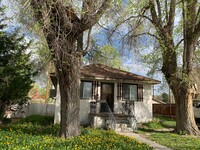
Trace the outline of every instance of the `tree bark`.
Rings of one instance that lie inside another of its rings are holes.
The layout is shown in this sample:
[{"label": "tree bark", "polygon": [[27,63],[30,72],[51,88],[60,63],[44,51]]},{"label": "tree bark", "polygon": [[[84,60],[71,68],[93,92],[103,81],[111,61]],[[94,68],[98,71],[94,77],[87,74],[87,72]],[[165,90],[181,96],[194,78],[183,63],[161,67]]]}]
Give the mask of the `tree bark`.
[{"label": "tree bark", "polygon": [[[193,110],[193,98],[194,90],[192,87],[192,82],[193,62],[193,58],[195,47],[196,41],[194,37],[195,15],[195,7],[196,1],[186,1],[187,7],[182,9],[187,15],[183,17],[184,24],[183,28],[184,32],[184,41],[183,60],[182,70],[178,68],[177,61],[177,54],[176,49],[174,43],[174,38],[173,34],[174,28],[175,10],[176,6],[176,0],[171,0],[169,8],[164,11],[169,11],[167,17],[166,15],[167,21],[162,23],[159,19],[159,13],[157,14],[156,8],[160,7],[160,1],[154,2],[154,0],[149,0],[150,11],[151,15],[152,23],[155,27],[159,36],[159,42],[162,52],[163,63],[162,66],[162,71],[174,95],[176,104],[176,126],[175,131],[179,133],[184,133],[196,135],[200,135],[198,128],[195,122]],[[183,8],[186,5],[183,3]],[[187,24],[185,27],[185,23]]]},{"label": "tree bark", "polygon": [[81,18],[79,18],[74,9],[70,3],[66,7],[62,0],[52,0],[50,3],[49,0],[31,0],[30,4],[34,10],[34,14],[36,19],[41,25],[47,42],[49,47],[53,53],[54,62],[56,70],[56,74],[59,82],[61,98],[61,120],[60,135],[65,138],[67,137],[76,136],[80,134],[80,124],[79,115],[80,103],[79,96],[80,72],[81,58],[84,53],[82,49],[82,41],[80,46],[77,38],[82,36],[85,30],[92,28],[92,26],[96,24],[105,11],[110,5],[111,0],[103,0],[101,5],[97,5],[89,0],[83,0],[83,6],[82,11]]},{"label": "tree bark", "polygon": [[[187,62],[186,67],[187,68],[186,73],[184,69],[178,69],[176,61],[176,56],[175,49],[173,49],[169,48],[174,47],[172,43],[170,44],[170,47],[166,46],[168,45],[164,45],[166,50],[164,50],[163,57],[163,64],[162,71],[173,93],[175,99],[176,105],[176,123],[175,132],[184,134],[200,135],[200,133],[195,121],[194,117],[193,106],[193,100],[194,90],[192,87],[192,75],[193,67],[192,69],[193,64],[192,60],[194,47],[194,43],[189,40],[191,39],[187,39],[187,43],[186,52],[190,54],[185,56],[190,58],[186,58]],[[165,41],[165,43],[170,43],[170,42]]]},{"label": "tree bark", "polygon": [[72,36],[70,36],[64,39],[62,39],[56,40],[56,41],[53,46],[54,46],[55,54],[55,63],[56,73],[59,83],[61,98],[61,113],[60,136],[65,138],[68,137],[75,136],[79,135],[81,131],[80,128],[79,110],[80,104],[79,96],[80,76],[80,61],[81,55],[78,55],[74,49],[76,49],[76,40],[77,39]]},{"label": "tree bark", "polygon": [[[62,68],[66,70],[64,71],[57,70],[57,75],[59,80],[61,99],[61,120],[60,133],[61,137],[68,137],[75,136],[79,135],[81,131],[80,128],[79,110],[80,110],[79,92],[80,74],[79,70],[80,66],[80,61],[75,58],[75,60],[72,60],[73,64],[74,65],[67,66],[64,68]],[[74,59],[72,58],[67,58],[70,59]]]},{"label": "tree bark", "polygon": [[191,88],[187,86],[183,85],[177,90],[177,86],[174,86],[173,84],[172,89],[175,97],[176,105],[176,125],[175,132],[182,134],[188,134],[195,135],[199,135],[199,130],[195,122],[193,108],[192,102],[193,102],[192,96],[193,94]]}]

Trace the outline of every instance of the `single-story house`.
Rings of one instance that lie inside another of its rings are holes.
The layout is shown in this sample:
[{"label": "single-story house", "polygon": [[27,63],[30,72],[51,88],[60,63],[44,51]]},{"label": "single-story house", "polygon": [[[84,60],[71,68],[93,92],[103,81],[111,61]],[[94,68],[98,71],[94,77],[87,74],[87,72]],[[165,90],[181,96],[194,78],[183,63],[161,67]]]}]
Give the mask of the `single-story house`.
[{"label": "single-story house", "polygon": [[[161,83],[160,81],[139,75],[129,72],[114,68],[105,65],[99,64],[90,64],[92,65],[83,66],[81,69],[80,99],[80,120],[81,124],[90,124],[92,119],[94,124],[94,118],[97,117],[101,123],[103,123],[107,113],[110,111],[112,112],[113,116],[119,116],[124,114],[123,109],[125,104],[129,104],[129,106],[133,112],[138,122],[143,123],[141,122],[146,122],[151,121],[152,117],[152,85]],[[60,103],[59,86],[56,81],[56,77],[52,73],[51,78],[57,90],[55,109],[55,118],[54,122],[59,124],[60,120]]]},{"label": "single-story house", "polygon": [[166,104],[166,103],[162,101],[155,98],[152,98],[152,104]]}]

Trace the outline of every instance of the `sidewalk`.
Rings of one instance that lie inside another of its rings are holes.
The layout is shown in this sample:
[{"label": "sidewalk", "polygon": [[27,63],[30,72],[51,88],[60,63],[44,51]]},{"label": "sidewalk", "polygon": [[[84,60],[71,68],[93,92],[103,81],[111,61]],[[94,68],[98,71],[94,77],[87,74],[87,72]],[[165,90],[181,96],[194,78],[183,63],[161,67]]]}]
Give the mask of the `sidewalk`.
[{"label": "sidewalk", "polygon": [[156,150],[173,150],[165,146],[159,144],[155,142],[142,137],[138,134],[132,132],[128,132],[124,131],[126,132],[117,132],[117,133],[125,136],[129,136],[134,138],[139,141],[147,144],[152,147]]}]

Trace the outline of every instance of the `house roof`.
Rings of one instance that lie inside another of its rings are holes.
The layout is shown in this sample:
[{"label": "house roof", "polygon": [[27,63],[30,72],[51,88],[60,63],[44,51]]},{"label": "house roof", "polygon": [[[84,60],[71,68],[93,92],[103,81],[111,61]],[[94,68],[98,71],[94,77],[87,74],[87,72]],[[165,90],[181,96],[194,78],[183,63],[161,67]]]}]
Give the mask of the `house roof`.
[{"label": "house roof", "polygon": [[[129,72],[114,68],[101,64],[89,64],[91,65],[83,66],[81,69],[81,78],[84,79],[90,79],[107,80],[118,80],[130,82],[138,82],[154,84],[158,84],[161,82],[159,81],[154,79],[139,75]],[[53,83],[56,88],[57,83],[57,79],[55,75],[55,73],[51,73],[50,76]]]},{"label": "house roof", "polygon": [[148,83],[155,84],[159,84],[160,82],[160,81],[143,76],[139,75],[129,72],[114,68],[101,64],[89,64],[91,65],[83,66],[81,69],[81,78],[92,78],[97,79],[114,80],[131,81],[145,82]]},{"label": "house roof", "polygon": [[153,103],[156,102],[154,103],[162,104],[166,104],[166,103],[160,100],[153,98],[152,99]]}]

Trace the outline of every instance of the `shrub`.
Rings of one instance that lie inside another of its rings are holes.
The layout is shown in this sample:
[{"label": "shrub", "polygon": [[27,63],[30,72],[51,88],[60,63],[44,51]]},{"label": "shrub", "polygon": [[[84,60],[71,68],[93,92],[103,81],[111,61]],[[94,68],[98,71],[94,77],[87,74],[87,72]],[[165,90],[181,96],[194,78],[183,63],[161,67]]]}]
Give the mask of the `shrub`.
[{"label": "shrub", "polygon": [[25,118],[20,121],[22,123],[29,123],[41,125],[45,126],[48,125],[52,125],[54,122],[54,117],[50,116],[45,116],[35,115],[31,115],[33,116],[29,116]]},{"label": "shrub", "polygon": [[5,117],[1,119],[1,120],[3,124],[7,124],[11,123],[12,119],[11,121],[11,118],[7,118]]}]

